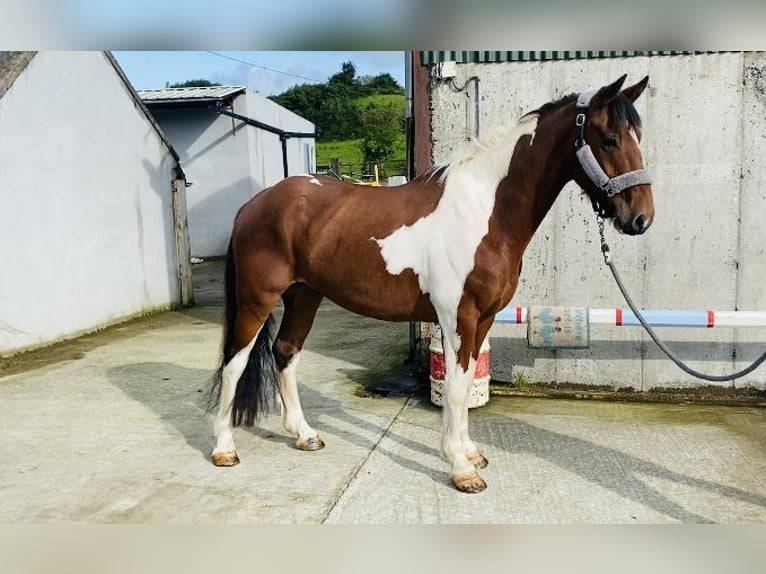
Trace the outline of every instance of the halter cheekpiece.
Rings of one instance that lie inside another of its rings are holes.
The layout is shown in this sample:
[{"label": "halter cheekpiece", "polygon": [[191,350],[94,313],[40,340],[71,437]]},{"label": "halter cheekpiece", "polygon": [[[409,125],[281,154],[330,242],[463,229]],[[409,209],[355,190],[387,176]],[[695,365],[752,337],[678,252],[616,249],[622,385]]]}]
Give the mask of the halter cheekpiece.
[{"label": "halter cheekpiece", "polygon": [[605,173],[596,159],[589,145],[585,142],[584,133],[588,109],[592,98],[597,93],[599,89],[590,89],[580,93],[576,105],[578,112],[575,122],[578,129],[577,138],[575,144],[577,158],[583,170],[593,183],[605,192],[608,199],[628,188],[638,185],[652,183],[649,171],[645,168],[632,171],[611,178]]}]

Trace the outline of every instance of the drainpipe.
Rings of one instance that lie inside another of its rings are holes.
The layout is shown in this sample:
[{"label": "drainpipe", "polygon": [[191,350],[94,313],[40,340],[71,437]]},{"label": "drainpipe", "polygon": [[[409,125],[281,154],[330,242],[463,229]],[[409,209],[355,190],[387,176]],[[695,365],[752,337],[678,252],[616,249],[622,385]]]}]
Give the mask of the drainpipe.
[{"label": "drainpipe", "polygon": [[282,157],[284,177],[288,177],[288,162],[287,141],[288,137],[284,134],[279,134],[280,139],[282,151]]},{"label": "drainpipe", "polygon": [[[414,176],[414,134],[413,111],[413,59],[414,55],[412,51],[404,51],[405,65],[405,124],[407,179],[410,182]],[[419,340],[416,323],[411,321],[409,324],[409,334],[408,357],[407,362],[415,363],[418,373],[420,369],[420,361],[417,360],[417,344]]]},{"label": "drainpipe", "polygon": [[474,136],[478,139],[480,135],[480,80],[478,76],[472,76],[466,80],[466,81],[462,86],[458,87],[455,83],[454,78],[448,78],[447,83],[454,92],[465,92],[468,86],[472,81],[474,84],[474,113],[475,117],[474,122]]},{"label": "drainpipe", "polygon": [[407,176],[408,181],[412,180],[414,176],[414,136],[413,113],[413,64],[412,60],[414,56],[413,51],[405,51],[405,125]]}]

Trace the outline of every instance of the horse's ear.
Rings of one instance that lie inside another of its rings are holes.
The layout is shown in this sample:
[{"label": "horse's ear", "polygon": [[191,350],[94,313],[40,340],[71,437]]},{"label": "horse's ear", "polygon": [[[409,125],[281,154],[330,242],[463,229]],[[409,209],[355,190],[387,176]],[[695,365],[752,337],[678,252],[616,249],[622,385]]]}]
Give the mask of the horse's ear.
[{"label": "horse's ear", "polygon": [[639,82],[634,85],[624,89],[623,94],[625,95],[633,102],[640,96],[646,87],[649,80],[649,76],[647,75]]},{"label": "horse's ear", "polygon": [[606,105],[611,101],[618,96],[625,80],[628,74],[625,74],[613,83],[600,89],[593,98],[591,106],[595,108],[607,106]]}]

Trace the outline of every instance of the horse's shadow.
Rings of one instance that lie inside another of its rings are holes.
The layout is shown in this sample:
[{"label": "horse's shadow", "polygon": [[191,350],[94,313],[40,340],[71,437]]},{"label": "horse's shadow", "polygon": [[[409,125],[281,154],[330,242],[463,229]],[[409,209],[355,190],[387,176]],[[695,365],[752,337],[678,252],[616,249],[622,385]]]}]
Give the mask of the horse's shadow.
[{"label": "horse's shadow", "polygon": [[[697,478],[671,470],[661,465],[633,455],[572,436],[551,431],[508,416],[499,423],[503,432],[498,433],[496,427],[490,432],[474,432],[471,436],[481,443],[490,444],[494,448],[505,450],[512,454],[527,454],[552,463],[565,470],[575,474],[589,482],[679,521],[687,523],[709,523],[714,521],[690,511],[641,480],[641,476],[661,480],[723,496],[742,502],[766,508],[766,496],[761,495],[706,479]],[[500,444],[498,436],[515,437],[525,437],[520,441],[509,440]]]},{"label": "horse's shadow", "polygon": [[[481,413],[472,413],[471,435],[479,444],[514,455],[531,455],[575,474],[589,482],[681,522],[704,523],[712,520],[686,509],[643,481],[640,476],[667,481],[761,507],[766,509],[766,497],[711,480],[693,477],[627,453],[572,436],[544,429],[515,418],[511,413],[507,416],[491,414],[492,429],[488,428],[489,419],[481,418]],[[110,369],[108,375],[109,381],[131,398],[144,404],[156,413],[162,421],[181,433],[188,444],[207,459],[214,445],[205,399],[211,373],[203,370],[191,369],[168,363],[136,363]],[[440,461],[438,444],[426,445],[395,432],[390,424],[387,429],[357,415],[344,402],[305,385],[299,385],[302,402],[306,405],[306,418],[321,435],[333,435],[349,443],[381,454],[402,467],[424,475],[451,492],[446,464]],[[283,431],[278,434],[257,426],[246,428],[263,440],[284,444],[286,448],[294,448],[294,439]],[[385,447],[383,437],[431,460],[424,464]],[[403,408],[426,409],[434,408],[422,400],[407,401]],[[439,429],[431,429],[437,437]]]},{"label": "horse's shadow", "polygon": [[[211,382],[212,372],[184,367],[170,363],[158,363],[148,362],[123,365],[109,370],[107,376],[110,382],[128,396],[150,408],[163,422],[181,434],[188,445],[208,460],[214,446],[214,441],[207,403],[207,392]],[[447,472],[423,465],[380,446],[380,441],[384,428],[352,413],[342,401],[316,391],[310,387],[299,384],[299,391],[303,405],[310,405],[306,413],[308,421],[321,434],[331,434],[351,444],[368,449],[375,449],[403,467],[426,475],[448,488],[449,476]],[[243,429],[265,441],[284,444],[286,448],[294,448],[295,439],[284,432],[276,433],[256,425]],[[438,450],[409,439],[388,429],[385,436],[412,450],[438,458]],[[278,410],[270,416],[279,416]]]},{"label": "horse's shadow", "polygon": [[189,446],[208,457],[212,449],[211,427],[207,424],[206,411],[206,398],[212,374],[202,370],[188,368],[170,363],[147,362],[127,364],[107,370],[107,377],[110,383],[119,389],[127,396],[151,409],[163,423],[179,432]]}]

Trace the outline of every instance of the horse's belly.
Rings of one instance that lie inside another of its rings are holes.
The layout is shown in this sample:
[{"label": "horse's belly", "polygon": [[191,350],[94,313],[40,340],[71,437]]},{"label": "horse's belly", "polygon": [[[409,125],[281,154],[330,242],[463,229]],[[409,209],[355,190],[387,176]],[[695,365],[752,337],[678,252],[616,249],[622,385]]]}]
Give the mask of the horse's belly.
[{"label": "horse's belly", "polygon": [[306,283],[343,308],[358,314],[382,320],[397,321],[417,320],[422,321],[436,321],[436,315],[428,297],[421,292],[416,277],[411,270],[407,270],[399,275],[360,273],[356,274],[327,277],[318,274],[307,279]]}]

